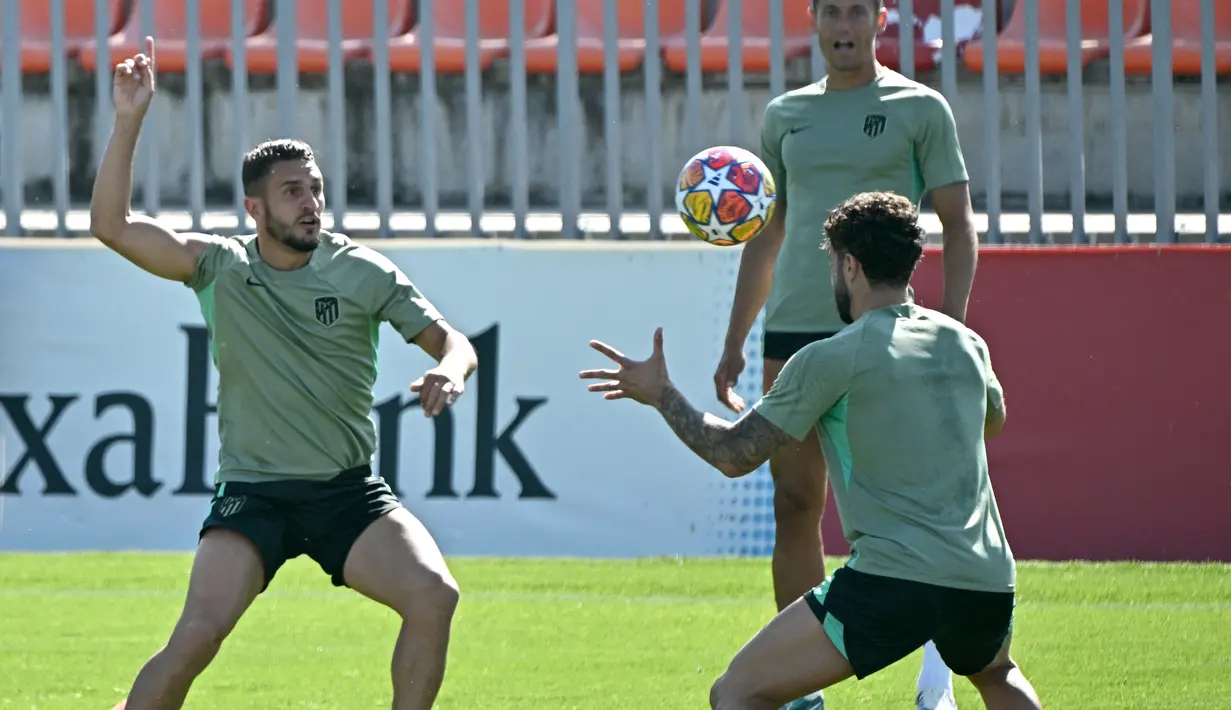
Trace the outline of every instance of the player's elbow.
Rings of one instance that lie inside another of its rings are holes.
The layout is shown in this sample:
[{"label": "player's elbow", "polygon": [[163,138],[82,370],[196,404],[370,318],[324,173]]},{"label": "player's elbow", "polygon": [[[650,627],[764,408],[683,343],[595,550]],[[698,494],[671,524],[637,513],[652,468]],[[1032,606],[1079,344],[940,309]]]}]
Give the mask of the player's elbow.
[{"label": "player's elbow", "polygon": [[994,437],[1000,433],[1004,426],[1006,421],[1006,412],[1002,409],[989,409],[985,420],[984,435],[985,439]]},{"label": "player's elbow", "polygon": [[714,463],[715,467],[725,476],[732,479],[743,477],[755,471],[761,464],[750,461],[724,461]]},{"label": "player's elbow", "polygon": [[127,221],[123,219],[117,219],[112,217],[97,215],[92,211],[90,217],[89,231],[92,237],[109,246],[115,244],[127,226]]}]

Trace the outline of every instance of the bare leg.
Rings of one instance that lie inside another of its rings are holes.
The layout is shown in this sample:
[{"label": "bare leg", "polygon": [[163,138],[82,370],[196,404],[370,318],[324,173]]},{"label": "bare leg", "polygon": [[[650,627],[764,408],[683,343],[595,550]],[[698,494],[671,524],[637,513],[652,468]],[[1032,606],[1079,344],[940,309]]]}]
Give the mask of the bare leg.
[{"label": "bare leg", "polygon": [[[809,436],[805,440],[770,459],[770,469],[774,482],[774,506],[776,537],[771,563],[776,605],[780,611],[823,582],[826,576],[820,525],[826,502],[827,488],[827,467],[816,436]],[[764,363],[764,390],[768,391],[786,362],[767,359]]]},{"label": "bare leg", "polygon": [[799,599],[782,611],[760,631],[736,654],[727,670],[713,685],[710,696],[711,708],[718,710],[773,710],[794,699],[835,684],[852,676],[854,672],[846,659],[829,638],[817,617],[803,600]]},{"label": "bare leg", "polygon": [[196,552],[184,608],[167,644],[146,663],[138,675],[124,707],[128,710],[174,710],[181,707],[192,684],[215,657],[221,645],[260,591],[264,581],[264,566],[256,549],[245,537],[229,530],[215,528],[206,532]]},{"label": "bare leg", "polygon": [[345,563],[344,574],[347,585],[359,593],[387,606],[400,615],[403,622],[392,657],[393,710],[425,710],[433,705],[443,682],[452,620],[459,598],[458,587],[438,547],[424,526],[406,508],[398,508],[371,524],[355,542]]},{"label": "bare leg", "polygon": [[1041,710],[1041,701],[1035,690],[1010,656],[1011,637],[1005,641],[999,654],[989,667],[979,673],[968,678],[980,693],[987,710]]}]

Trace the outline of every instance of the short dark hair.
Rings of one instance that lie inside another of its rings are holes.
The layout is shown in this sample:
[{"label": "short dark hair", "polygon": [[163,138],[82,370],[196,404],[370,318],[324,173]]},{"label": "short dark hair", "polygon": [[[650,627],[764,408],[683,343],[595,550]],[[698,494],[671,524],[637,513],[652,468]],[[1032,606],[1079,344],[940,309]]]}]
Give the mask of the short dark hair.
[{"label": "short dark hair", "polygon": [[271,172],[274,164],[287,160],[308,161],[315,160],[314,152],[308,144],[302,141],[291,139],[274,139],[257,145],[244,155],[242,166],[242,181],[244,193],[247,197],[257,197],[263,186],[264,180]]},{"label": "short dark hair", "polygon": [[[872,0],[873,9],[879,13],[884,7],[884,0]],[[811,9],[815,11],[822,0],[810,0]]]},{"label": "short dark hair", "polygon": [[918,213],[914,204],[905,197],[890,192],[865,192],[851,197],[832,210],[825,224],[825,246],[839,255],[851,254],[859,261],[870,284],[900,288],[908,285],[915,269],[922,256],[926,235],[918,220]]}]

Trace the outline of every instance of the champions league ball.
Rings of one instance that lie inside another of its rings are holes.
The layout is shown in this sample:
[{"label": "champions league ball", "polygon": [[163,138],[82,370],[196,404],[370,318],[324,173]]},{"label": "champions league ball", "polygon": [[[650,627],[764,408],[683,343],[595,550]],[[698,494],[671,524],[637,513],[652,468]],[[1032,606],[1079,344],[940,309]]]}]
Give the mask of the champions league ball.
[{"label": "champions league ball", "polygon": [[772,218],[776,202],[776,187],[769,169],[757,156],[740,147],[721,146],[708,149],[691,158],[680,173],[676,193],[676,205],[681,218],[692,234],[709,243],[720,246],[732,246],[746,242],[757,236]]}]

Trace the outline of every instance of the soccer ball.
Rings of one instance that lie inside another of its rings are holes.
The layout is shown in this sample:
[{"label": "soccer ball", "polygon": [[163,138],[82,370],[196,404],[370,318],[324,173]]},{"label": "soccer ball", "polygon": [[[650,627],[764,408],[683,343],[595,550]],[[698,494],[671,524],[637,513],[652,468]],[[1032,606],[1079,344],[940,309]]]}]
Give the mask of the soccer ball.
[{"label": "soccer ball", "polygon": [[731,246],[749,241],[758,235],[772,218],[776,202],[776,188],[773,178],[766,165],[755,155],[745,149],[729,146],[720,146],[705,150],[689,160],[681,171],[677,185],[676,205],[681,218],[692,234],[709,243],[720,246]]}]

